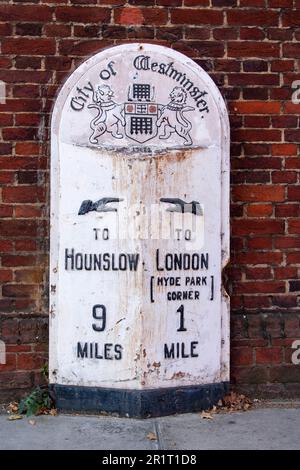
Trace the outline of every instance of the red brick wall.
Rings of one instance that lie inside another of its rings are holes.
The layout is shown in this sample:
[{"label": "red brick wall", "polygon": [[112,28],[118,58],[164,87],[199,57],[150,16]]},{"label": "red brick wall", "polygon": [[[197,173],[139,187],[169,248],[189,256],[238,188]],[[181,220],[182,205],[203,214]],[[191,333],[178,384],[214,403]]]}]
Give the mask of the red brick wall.
[{"label": "red brick wall", "polygon": [[47,359],[47,312],[48,218],[49,119],[54,97],[64,80],[81,61],[102,48],[130,41],[154,42],[171,47],[191,57],[207,71],[219,87],[229,106],[232,134],[232,255],[226,282],[232,300],[232,383],[249,392],[279,394],[300,394],[300,365],[291,364],[291,343],[300,336],[300,283],[298,279],[300,256],[300,198],[298,142],[300,137],[299,118],[300,105],[293,104],[291,83],[300,78],[300,0],[131,0],[43,0],[19,1],[0,2],[0,30],[1,40],[0,79],[7,84],[7,102],[0,106],[0,250],[1,254],[0,277],[0,337],[7,345],[7,365],[0,365],[0,396],[2,400],[21,395],[41,381],[40,369]]}]

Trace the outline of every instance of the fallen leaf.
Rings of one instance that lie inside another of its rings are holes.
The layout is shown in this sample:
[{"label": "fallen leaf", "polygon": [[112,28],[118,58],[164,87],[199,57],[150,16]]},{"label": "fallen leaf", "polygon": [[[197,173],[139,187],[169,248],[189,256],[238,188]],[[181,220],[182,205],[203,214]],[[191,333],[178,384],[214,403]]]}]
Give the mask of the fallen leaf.
[{"label": "fallen leaf", "polygon": [[17,413],[19,408],[19,406],[17,402],[12,402],[8,405],[7,410],[10,413]]},{"label": "fallen leaf", "polygon": [[31,425],[35,425],[36,423],[36,421],[31,419],[27,422]]},{"label": "fallen leaf", "polygon": [[201,419],[213,419],[213,417],[210,412],[207,412],[203,411],[200,416],[203,418]]},{"label": "fallen leaf", "polygon": [[155,435],[153,432],[150,432],[147,434],[147,438],[150,440],[156,441],[157,439],[156,433]]},{"label": "fallen leaf", "polygon": [[7,418],[7,419],[11,421],[23,419],[23,416],[15,414],[10,416]]},{"label": "fallen leaf", "polygon": [[51,409],[49,413],[51,416],[57,416],[57,409]]}]

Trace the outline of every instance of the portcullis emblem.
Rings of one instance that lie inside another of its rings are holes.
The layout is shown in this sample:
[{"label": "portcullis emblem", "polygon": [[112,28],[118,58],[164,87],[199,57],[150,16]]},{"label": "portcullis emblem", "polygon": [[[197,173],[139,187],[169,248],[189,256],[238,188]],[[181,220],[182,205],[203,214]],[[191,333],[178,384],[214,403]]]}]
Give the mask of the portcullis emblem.
[{"label": "portcullis emblem", "polygon": [[125,134],[131,139],[137,142],[142,143],[149,141],[156,136],[158,132],[157,123],[159,106],[154,101],[154,87],[151,88],[150,84],[137,84],[137,83],[130,86],[128,92],[128,103],[127,101],[124,106],[126,126],[125,124]]}]

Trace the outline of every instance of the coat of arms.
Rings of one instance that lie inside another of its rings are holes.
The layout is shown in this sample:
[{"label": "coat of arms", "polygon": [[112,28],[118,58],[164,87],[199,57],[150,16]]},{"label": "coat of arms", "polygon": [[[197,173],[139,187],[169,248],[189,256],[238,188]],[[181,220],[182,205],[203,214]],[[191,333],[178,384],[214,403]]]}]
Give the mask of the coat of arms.
[{"label": "coat of arms", "polygon": [[125,136],[134,141],[142,144],[154,138],[158,135],[161,127],[160,139],[168,139],[173,132],[183,139],[183,144],[189,146],[193,144],[190,132],[192,128],[192,123],[184,113],[192,111],[196,108],[186,105],[187,98],[187,94],[183,87],[175,86],[169,95],[170,101],[165,105],[156,103],[154,94],[155,90],[150,84],[140,83],[133,83],[128,90],[128,98],[126,102],[122,104],[117,103],[113,98],[115,94],[109,85],[99,85],[95,90],[93,94],[93,103],[87,107],[97,109],[97,115],[91,120],[90,125],[92,132],[89,138],[91,144],[100,144],[102,136],[107,133],[117,139],[121,139]]}]

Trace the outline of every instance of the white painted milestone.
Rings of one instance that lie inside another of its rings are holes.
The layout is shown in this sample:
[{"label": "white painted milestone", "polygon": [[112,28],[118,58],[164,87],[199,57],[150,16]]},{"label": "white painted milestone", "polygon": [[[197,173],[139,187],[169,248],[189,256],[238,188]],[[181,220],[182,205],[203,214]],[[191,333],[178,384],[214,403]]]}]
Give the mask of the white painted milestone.
[{"label": "white painted milestone", "polygon": [[51,141],[51,250],[50,283],[50,383],[71,386],[100,387],[135,390],[212,384],[229,381],[229,299],[222,286],[222,271],[229,258],[229,130],[226,108],[219,91],[207,74],[195,63],[183,55],[165,47],[147,44],[130,44],[105,50],[87,60],[71,75],[58,96],[53,113]]}]

